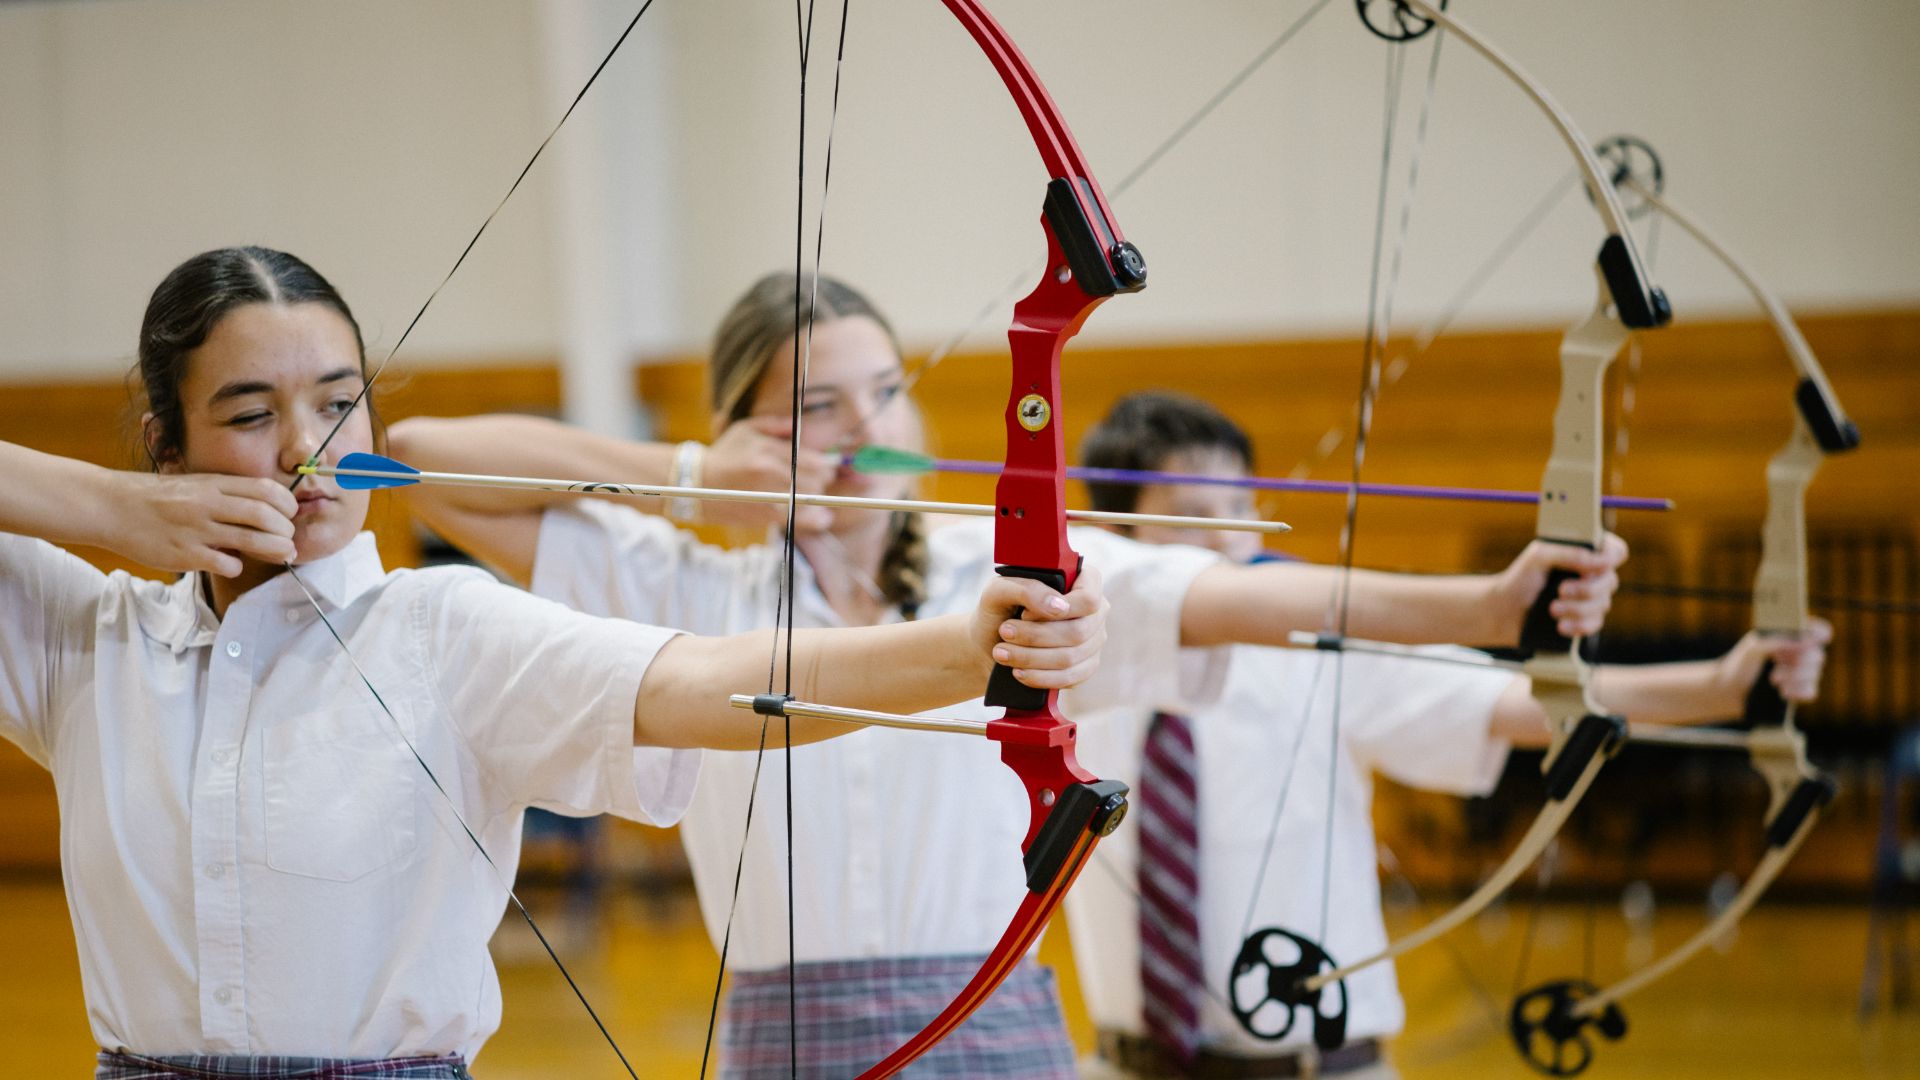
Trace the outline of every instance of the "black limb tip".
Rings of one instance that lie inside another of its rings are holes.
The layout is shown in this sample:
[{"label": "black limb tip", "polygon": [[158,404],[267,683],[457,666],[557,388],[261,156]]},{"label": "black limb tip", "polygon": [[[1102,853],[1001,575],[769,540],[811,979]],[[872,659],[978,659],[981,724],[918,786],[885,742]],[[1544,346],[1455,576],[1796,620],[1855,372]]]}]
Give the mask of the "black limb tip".
[{"label": "black limb tip", "polygon": [[1143,254],[1131,243],[1116,240],[1090,185],[1083,179],[1053,178],[1049,183],[1042,211],[1079,287],[1090,296],[1103,297],[1139,291],[1146,285],[1147,269]]},{"label": "black limb tip", "polygon": [[1574,730],[1544,775],[1548,798],[1556,801],[1565,799],[1570,793],[1596,753],[1611,756],[1624,745],[1629,730],[1625,718],[1615,715],[1587,714],[1581,718]]},{"label": "black limb tip", "polygon": [[[1356,9],[1365,27],[1376,36],[1391,42],[1410,42],[1426,35],[1435,27],[1434,21],[1417,13],[1401,0],[1355,0]],[[1438,0],[1437,7],[1444,11],[1449,0]]]},{"label": "black limb tip", "polygon": [[1671,305],[1663,290],[1652,285],[1646,278],[1639,262],[1623,237],[1617,234],[1608,236],[1599,253],[1598,261],[1620,321],[1631,329],[1650,329],[1667,325],[1672,319]]},{"label": "black limb tip", "polygon": [[[1046,710],[1049,690],[1028,686],[1018,681],[1009,667],[997,664],[992,669],[984,701],[985,705],[1032,712]],[[1024,567],[1007,565],[995,567],[1000,576],[1039,580],[1058,593],[1065,593],[1068,587],[1066,575],[1057,569]]]},{"label": "black limb tip", "polygon": [[1820,447],[1827,454],[1846,452],[1857,448],[1860,442],[1860,434],[1856,425],[1842,413],[1837,403],[1812,378],[1803,378],[1798,384],[1795,394],[1796,405]]},{"label": "black limb tip", "polygon": [[1029,892],[1044,893],[1069,866],[1085,835],[1089,833],[1102,838],[1115,830],[1126,815],[1128,786],[1120,781],[1105,780],[1070,785],[1057,800],[1024,857]]},{"label": "black limb tip", "polygon": [[786,706],[792,699],[790,695],[769,693],[757,695],[753,698],[753,711],[758,714],[771,717],[786,717]]},{"label": "black limb tip", "polygon": [[[1312,1012],[1314,1044],[1323,1051],[1335,1049],[1346,1042],[1348,994],[1343,979],[1310,991],[1305,984],[1307,979],[1338,966],[1323,947],[1306,937],[1281,928],[1269,927],[1257,931],[1245,939],[1230,971],[1227,990],[1229,1004],[1241,1028],[1258,1039],[1270,1041],[1282,1040],[1293,1030],[1299,1010]],[[1280,949],[1284,957],[1276,959],[1269,947]]]},{"label": "black limb tip", "polygon": [[1590,1026],[1610,1041],[1621,1039],[1627,1031],[1626,1017],[1616,1004],[1610,1004],[1591,1017],[1575,1013],[1577,1004],[1599,992],[1591,983],[1579,980],[1562,980],[1541,985],[1516,998],[1509,1015],[1509,1033],[1522,1057],[1537,1071],[1556,1078],[1580,1075],[1592,1062],[1595,1049],[1585,1030]]},{"label": "black limb tip", "polygon": [[1811,813],[1830,804],[1837,794],[1837,783],[1831,776],[1820,774],[1812,777],[1803,778],[1783,802],[1779,811],[1768,822],[1766,828],[1766,841],[1770,847],[1781,847],[1789,843]]}]

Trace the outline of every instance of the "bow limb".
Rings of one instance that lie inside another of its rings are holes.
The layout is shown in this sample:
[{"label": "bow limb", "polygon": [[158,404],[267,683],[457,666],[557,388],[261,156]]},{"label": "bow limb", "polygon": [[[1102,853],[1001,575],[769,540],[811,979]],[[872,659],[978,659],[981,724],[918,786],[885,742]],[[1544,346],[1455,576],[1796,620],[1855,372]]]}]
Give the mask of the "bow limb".
[{"label": "bow limb", "polygon": [[1659,327],[1670,321],[1671,311],[1664,293],[1652,285],[1627,225],[1627,215],[1590,145],[1572,119],[1543,86],[1505,54],[1430,0],[1393,0],[1398,5],[1451,32],[1506,76],[1546,117],[1575,161],[1607,235],[1596,259],[1606,288],[1622,322],[1635,329]]},{"label": "bow limb", "polygon": [[[995,558],[999,574],[1041,579],[1064,593],[1079,573],[1080,559],[1066,540],[1065,453],[1061,416],[1060,358],[1063,348],[1097,306],[1115,293],[1136,291],[1145,284],[1145,264],[1136,248],[1125,241],[1071,133],[1027,61],[996,21],[975,0],[943,0],[995,67],[1026,122],[1049,178],[1041,222],[1047,245],[1047,268],[1035,289],[1015,306],[1008,334],[1013,372],[1005,417],[1007,448],[1005,468],[996,487]],[[1026,688],[1004,667],[994,668],[985,703],[1006,708],[1003,718],[989,724],[987,736],[1001,743],[1003,760],[1020,779],[1029,801],[1030,822],[1022,845],[1028,892],[1003,934],[966,988],[921,1031],[860,1076],[863,1080],[895,1075],[965,1021],[1007,978],[1036,939],[1101,838],[1125,816],[1126,785],[1096,778],[1076,761],[1074,725],[1058,711],[1057,692]]]},{"label": "bow limb", "polygon": [[[1746,700],[1744,718],[1751,728],[1736,740],[1768,787],[1764,853],[1730,904],[1679,946],[1602,990],[1583,980],[1557,980],[1518,995],[1510,1012],[1509,1031],[1522,1056],[1537,1070],[1555,1076],[1577,1075],[1593,1061],[1594,1045],[1584,1030],[1590,1025],[1611,1041],[1623,1037],[1628,1023],[1618,1003],[1670,973],[1733,930],[1789,862],[1837,791],[1834,781],[1808,763],[1804,736],[1795,723],[1795,707],[1771,683],[1771,660],[1760,671]],[[1657,158],[1643,142],[1621,136],[1601,145],[1601,152],[1620,165],[1613,182],[1692,236],[1745,286],[1768,316],[1799,378],[1791,434],[1767,464],[1768,505],[1762,531],[1762,552],[1753,592],[1753,627],[1762,634],[1796,635],[1805,631],[1810,620],[1804,494],[1825,457],[1857,448],[1860,433],[1842,410],[1811,348],[1779,298],[1694,218],[1678,209],[1659,189]],[[1654,162],[1653,177],[1641,177],[1629,165],[1634,150],[1644,151]]]},{"label": "bow limb", "polygon": [[[976,0],[942,0],[991,62],[1024,118],[1048,177],[1041,223],[1047,246],[1047,264],[1040,283],[1016,305],[1008,332],[1013,376],[1005,416],[1008,454],[996,491],[994,552],[999,574],[1039,579],[1062,593],[1071,588],[1081,564],[1066,535],[1064,438],[1060,421],[1062,349],[1096,307],[1112,295],[1144,288],[1147,267],[1138,250],[1124,239],[1097,182],[1043,85],[1005,31]],[[968,1018],[1000,986],[1025,955],[1102,837],[1115,829],[1126,812],[1126,785],[1099,779],[1079,765],[1075,756],[1076,730],[1058,710],[1057,692],[1030,688],[1016,681],[1010,670],[996,665],[986,690],[985,703],[1006,709],[1003,718],[988,723],[983,734],[1002,745],[1002,759],[1019,778],[1028,797],[1030,820],[1022,845],[1028,891],[1001,937],[965,988],[923,1029],[861,1075],[861,1080],[892,1076],[927,1052]],[[755,709],[773,715],[814,707],[771,694]]]},{"label": "bow limb", "polygon": [[[1604,388],[1607,370],[1636,329],[1664,326],[1672,317],[1665,293],[1651,284],[1626,225],[1627,216],[1589,144],[1565,110],[1507,56],[1427,0],[1391,0],[1406,41],[1437,25],[1458,37],[1510,79],[1541,110],[1574,157],[1607,235],[1594,259],[1597,299],[1588,315],[1564,334],[1560,351],[1561,383],[1554,414],[1552,449],[1541,480],[1535,532],[1538,540],[1597,550],[1603,542]],[[1607,714],[1591,693],[1591,670],[1580,654],[1580,641],[1560,635],[1550,608],[1571,571],[1553,571],[1523,621],[1519,645],[1530,657],[1523,666],[1547,720],[1551,740],[1542,765],[1548,798],[1513,851],[1470,896],[1416,931],[1363,958],[1337,965],[1319,943],[1309,943],[1322,961],[1315,970],[1272,969],[1265,998],[1287,1008],[1289,1019],[1278,1031],[1259,1031],[1242,1016],[1243,1027],[1259,1038],[1280,1038],[1292,1028],[1292,1012],[1305,1007],[1315,1014],[1314,1036],[1324,1049],[1344,1039],[1346,994],[1330,1014],[1324,992],[1351,975],[1435,941],[1485,909],[1547,848],[1588,790],[1602,765],[1626,741],[1625,719]],[[1379,33],[1362,0],[1362,17]]]}]

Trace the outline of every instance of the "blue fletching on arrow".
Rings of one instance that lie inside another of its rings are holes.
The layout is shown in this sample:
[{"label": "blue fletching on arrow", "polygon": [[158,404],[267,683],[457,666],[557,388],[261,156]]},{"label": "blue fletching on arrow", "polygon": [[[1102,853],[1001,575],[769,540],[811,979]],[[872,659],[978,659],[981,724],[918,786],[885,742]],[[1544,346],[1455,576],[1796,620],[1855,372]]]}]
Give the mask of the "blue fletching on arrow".
[{"label": "blue fletching on arrow", "polygon": [[[388,457],[370,453],[357,452],[346,455],[338,464],[337,468],[417,475],[420,471]],[[334,478],[341,488],[347,490],[370,490],[409,486],[419,481],[394,477],[372,477],[337,474]]]}]

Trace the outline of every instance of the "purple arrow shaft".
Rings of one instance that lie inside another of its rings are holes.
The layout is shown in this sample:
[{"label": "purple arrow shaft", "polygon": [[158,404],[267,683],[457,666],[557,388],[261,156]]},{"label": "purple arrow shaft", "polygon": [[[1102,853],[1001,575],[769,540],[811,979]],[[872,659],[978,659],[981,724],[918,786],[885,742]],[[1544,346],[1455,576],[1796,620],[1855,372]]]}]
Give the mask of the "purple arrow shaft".
[{"label": "purple arrow shaft", "polygon": [[[1230,478],[1198,474],[1070,466],[1066,471],[1067,477],[1084,481],[1129,484],[1194,484],[1278,491],[1345,494],[1352,485],[1337,481],[1249,477]],[[1537,492],[1395,484],[1361,483],[1358,492],[1368,495],[1536,505],[1540,498]],[[1666,511],[1674,506],[1670,499],[1610,495],[1603,498],[1605,508],[1627,510]],[[997,475],[1001,470],[1000,463],[954,459],[934,459],[933,471],[987,475]]]}]

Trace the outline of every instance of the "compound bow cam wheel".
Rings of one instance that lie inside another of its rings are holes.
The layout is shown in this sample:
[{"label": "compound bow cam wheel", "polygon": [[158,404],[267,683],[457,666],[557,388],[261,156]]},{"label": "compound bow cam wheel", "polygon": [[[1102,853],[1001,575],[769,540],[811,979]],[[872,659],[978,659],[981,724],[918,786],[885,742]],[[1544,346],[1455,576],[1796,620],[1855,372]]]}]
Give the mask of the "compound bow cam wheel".
[{"label": "compound bow cam wheel", "polygon": [[1517,997],[1510,1012],[1509,1031],[1518,1050],[1529,1064],[1542,1074],[1555,1077],[1579,1076],[1592,1062],[1595,1049],[1585,1030],[1591,1025],[1610,1041],[1620,1039],[1626,1032],[1627,1020],[1617,1005],[1609,1004],[1595,1016],[1578,1015],[1575,1010],[1579,1003],[1598,992],[1593,984],[1579,980],[1564,980],[1544,984]]},{"label": "compound bow cam wheel", "polygon": [[[1357,12],[1368,30],[1378,37],[1391,42],[1410,42],[1426,35],[1436,25],[1433,20],[1417,13],[1401,0],[1355,0]],[[1437,7],[1442,11],[1446,10],[1448,0],[1438,0]]]},{"label": "compound bow cam wheel", "polygon": [[1313,1039],[1320,1049],[1329,1050],[1345,1044],[1348,993],[1343,979],[1330,986],[1308,991],[1305,980],[1337,966],[1321,946],[1302,936],[1280,928],[1265,928],[1245,939],[1229,975],[1228,994],[1229,1005],[1242,1028],[1257,1038],[1270,1041],[1282,1039],[1293,1030],[1298,1010],[1305,1008],[1313,1014]]},{"label": "compound bow cam wheel", "polygon": [[1624,212],[1631,219],[1641,218],[1653,208],[1640,192],[1649,191],[1658,196],[1664,193],[1664,169],[1658,154],[1646,141],[1634,136],[1620,135],[1606,139],[1595,146],[1594,153],[1617,192]]}]

